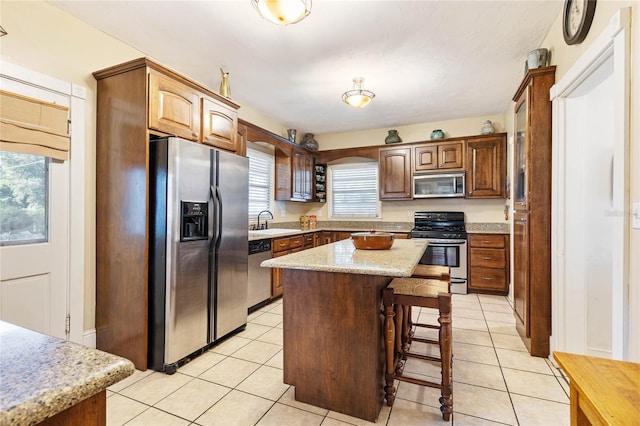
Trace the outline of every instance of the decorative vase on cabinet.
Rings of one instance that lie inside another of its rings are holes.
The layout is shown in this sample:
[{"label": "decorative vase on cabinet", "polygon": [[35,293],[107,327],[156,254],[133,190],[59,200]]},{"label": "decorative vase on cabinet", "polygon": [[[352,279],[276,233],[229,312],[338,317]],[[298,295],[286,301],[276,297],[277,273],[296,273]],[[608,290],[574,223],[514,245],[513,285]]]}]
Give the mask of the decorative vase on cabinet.
[{"label": "decorative vase on cabinet", "polygon": [[403,142],[399,135],[397,131],[398,130],[389,130],[388,133],[387,137],[385,139],[385,144],[390,144]]},{"label": "decorative vase on cabinet", "polygon": [[437,139],[444,139],[445,135],[443,131],[440,129],[437,129],[433,130],[430,136],[430,137],[432,140]]}]

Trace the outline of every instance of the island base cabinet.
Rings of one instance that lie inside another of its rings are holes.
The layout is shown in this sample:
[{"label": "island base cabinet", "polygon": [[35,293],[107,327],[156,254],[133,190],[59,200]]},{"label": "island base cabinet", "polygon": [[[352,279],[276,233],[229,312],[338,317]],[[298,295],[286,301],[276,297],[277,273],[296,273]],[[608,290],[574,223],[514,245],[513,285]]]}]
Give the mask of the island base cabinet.
[{"label": "island base cabinet", "polygon": [[287,269],[283,269],[284,293],[283,305],[284,365],[284,382],[295,387],[295,400],[370,421],[375,423],[383,404],[384,368],[383,326],[380,311],[382,290],[390,281],[391,277]]},{"label": "island base cabinet", "polygon": [[45,420],[37,424],[40,426],[106,426],[106,389],[84,400]]}]

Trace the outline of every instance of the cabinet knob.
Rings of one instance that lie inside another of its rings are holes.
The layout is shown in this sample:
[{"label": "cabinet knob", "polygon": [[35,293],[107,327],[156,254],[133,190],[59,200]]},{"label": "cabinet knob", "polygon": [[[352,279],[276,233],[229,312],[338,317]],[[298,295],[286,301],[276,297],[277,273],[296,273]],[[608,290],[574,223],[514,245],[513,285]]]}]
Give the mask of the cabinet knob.
[{"label": "cabinet knob", "polygon": [[488,281],[490,281],[494,279],[491,277],[483,277],[483,280]]},{"label": "cabinet knob", "polygon": [[483,260],[492,260],[492,257],[488,257],[487,256],[483,257]]}]

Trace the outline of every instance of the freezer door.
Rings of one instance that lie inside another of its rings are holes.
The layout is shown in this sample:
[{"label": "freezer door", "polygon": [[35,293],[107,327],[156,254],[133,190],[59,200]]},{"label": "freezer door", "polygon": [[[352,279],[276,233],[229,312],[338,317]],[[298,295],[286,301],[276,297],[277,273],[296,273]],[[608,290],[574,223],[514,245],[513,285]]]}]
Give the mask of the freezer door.
[{"label": "freezer door", "polygon": [[212,173],[213,191],[215,195],[214,236],[219,236],[215,245],[214,266],[216,270],[215,291],[213,295],[215,307],[212,328],[215,332],[215,336],[210,336],[211,341],[220,339],[229,333],[245,325],[247,321],[248,255],[248,158],[216,151]]},{"label": "freezer door", "polygon": [[165,365],[171,364],[200,349],[207,345],[209,269],[209,247],[211,232],[211,219],[207,218],[207,239],[193,237],[194,227],[189,224],[184,227],[182,221],[188,221],[187,215],[193,216],[194,211],[188,212],[183,210],[198,208],[197,204],[209,210],[210,204],[210,176],[211,164],[210,149],[202,145],[176,138],[169,138],[167,178],[167,247],[165,309]]}]

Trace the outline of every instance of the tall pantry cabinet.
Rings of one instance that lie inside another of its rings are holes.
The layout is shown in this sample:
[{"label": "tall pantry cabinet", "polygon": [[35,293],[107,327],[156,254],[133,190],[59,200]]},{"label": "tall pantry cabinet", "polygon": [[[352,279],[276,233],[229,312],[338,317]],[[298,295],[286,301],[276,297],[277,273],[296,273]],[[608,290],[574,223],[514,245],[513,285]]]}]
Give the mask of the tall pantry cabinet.
[{"label": "tall pantry cabinet", "polygon": [[149,140],[155,136],[175,135],[185,139],[214,146],[242,155],[244,147],[238,135],[237,113],[238,105],[177,74],[145,58],[141,58],[93,73],[97,83],[96,188],[96,320],[97,348],[130,359],[138,370],[147,370],[148,328],[148,304]]},{"label": "tall pantry cabinet", "polygon": [[516,321],[516,328],[532,356],[549,357],[549,340],[551,333],[551,174],[552,130],[551,126],[552,112],[549,91],[555,80],[555,66],[529,70],[513,98],[515,102],[515,131],[513,191],[514,201],[513,229],[514,249],[514,314]]}]

